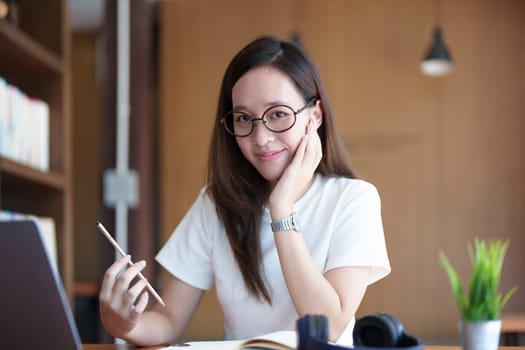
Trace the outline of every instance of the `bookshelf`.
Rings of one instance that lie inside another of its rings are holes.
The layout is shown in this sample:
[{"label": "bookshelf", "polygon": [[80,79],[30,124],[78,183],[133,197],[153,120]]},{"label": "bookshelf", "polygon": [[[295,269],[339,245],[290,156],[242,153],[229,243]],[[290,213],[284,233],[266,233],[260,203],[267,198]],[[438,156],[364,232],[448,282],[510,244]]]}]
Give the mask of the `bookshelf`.
[{"label": "bookshelf", "polygon": [[63,283],[70,300],[72,300],[73,262],[71,160],[71,140],[70,35],[67,4],[67,0],[49,0],[43,1],[17,0],[18,12],[18,23],[14,24],[0,19],[0,74],[8,83],[17,87],[27,95],[45,101],[49,106],[49,130],[50,138],[49,171],[42,171],[4,157],[0,157],[0,209],[54,218],[56,229],[58,264]]}]

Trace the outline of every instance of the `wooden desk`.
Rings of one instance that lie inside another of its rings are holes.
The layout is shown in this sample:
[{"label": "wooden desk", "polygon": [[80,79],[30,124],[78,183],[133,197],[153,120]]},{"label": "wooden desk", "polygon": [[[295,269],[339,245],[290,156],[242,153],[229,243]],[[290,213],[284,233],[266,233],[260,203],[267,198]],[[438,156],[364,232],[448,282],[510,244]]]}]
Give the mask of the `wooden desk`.
[{"label": "wooden desk", "polygon": [[[84,344],[84,350],[127,350],[131,349],[150,350],[155,350],[163,348],[161,347],[157,347],[137,348],[133,346],[129,345],[104,344],[103,344]],[[461,346],[425,346],[425,350],[462,350]],[[525,347],[501,347],[498,349],[507,350],[525,350]],[[181,350],[186,349],[191,349],[189,348],[180,347]]]},{"label": "wooden desk", "polygon": [[[500,349],[511,350],[525,350],[525,347],[517,346],[518,342],[518,338],[520,334],[525,334],[525,313],[504,313],[502,316],[501,341],[505,346],[500,347]],[[127,350],[131,349],[152,350],[157,350],[163,347],[156,347],[138,348],[131,345],[101,344],[84,344],[84,350]],[[461,346],[426,346],[424,350],[462,350]]]},{"label": "wooden desk", "polygon": [[[501,331],[504,344],[509,345],[513,345],[517,344],[519,334],[525,333],[525,313],[504,313],[502,316],[502,327]],[[84,344],[84,350],[127,350],[131,349],[150,350],[157,350],[164,347],[156,347],[138,348],[131,345],[101,344]],[[424,350],[462,350],[461,346],[426,346]],[[525,350],[525,347],[510,346],[499,347],[505,350]],[[182,350],[186,348],[181,348]]]},{"label": "wooden desk", "polygon": [[132,346],[133,345],[111,344],[83,344],[83,349],[86,350],[126,350],[133,349],[148,350],[152,350],[161,349],[164,347],[144,347],[140,348]]},{"label": "wooden desk", "polygon": [[516,313],[504,313],[501,315],[502,323],[501,332],[502,336],[502,340],[505,345],[510,345],[514,346],[519,345],[520,334],[525,334],[525,313],[514,312]]}]

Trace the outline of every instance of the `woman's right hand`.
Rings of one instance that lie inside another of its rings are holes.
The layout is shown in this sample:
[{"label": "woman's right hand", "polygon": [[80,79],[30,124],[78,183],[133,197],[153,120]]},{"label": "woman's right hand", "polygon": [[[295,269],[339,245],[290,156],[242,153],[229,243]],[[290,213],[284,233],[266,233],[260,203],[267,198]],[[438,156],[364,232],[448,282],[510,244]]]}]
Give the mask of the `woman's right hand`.
[{"label": "woman's right hand", "polygon": [[116,261],[106,270],[101,287],[99,298],[101,319],[104,327],[112,336],[125,339],[127,334],[131,332],[137,324],[148,303],[148,292],[144,290],[148,282],[144,279],[138,279],[136,283],[131,283],[146,266],[145,261],[141,261],[134,264],[121,273],[120,273],[128,264],[130,260],[130,256],[124,256]]}]

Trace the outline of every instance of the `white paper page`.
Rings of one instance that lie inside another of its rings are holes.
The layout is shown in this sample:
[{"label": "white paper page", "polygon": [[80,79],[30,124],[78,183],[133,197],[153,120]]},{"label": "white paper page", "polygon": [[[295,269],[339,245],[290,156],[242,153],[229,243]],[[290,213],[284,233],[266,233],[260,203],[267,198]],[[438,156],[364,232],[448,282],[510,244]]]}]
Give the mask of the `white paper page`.
[{"label": "white paper page", "polygon": [[159,350],[234,350],[238,350],[240,346],[247,342],[251,342],[255,340],[269,340],[286,345],[295,349],[297,346],[297,337],[295,331],[278,331],[275,332],[251,338],[247,340],[212,341],[191,341],[183,344],[175,345],[161,349]]}]

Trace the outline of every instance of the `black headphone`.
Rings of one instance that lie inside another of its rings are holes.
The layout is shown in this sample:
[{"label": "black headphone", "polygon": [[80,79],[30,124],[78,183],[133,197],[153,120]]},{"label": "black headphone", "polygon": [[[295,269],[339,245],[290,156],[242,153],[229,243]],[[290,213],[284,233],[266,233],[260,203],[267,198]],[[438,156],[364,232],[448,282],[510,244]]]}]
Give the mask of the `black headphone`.
[{"label": "black headphone", "polygon": [[[402,324],[398,319],[391,315],[386,313],[375,313],[363,317],[357,320],[353,332],[354,350],[383,350],[387,349],[406,350],[423,350],[424,346],[418,339],[404,332],[404,328]],[[298,341],[299,339],[298,350],[349,350],[350,348],[338,345],[328,343],[328,319],[323,315],[307,315],[297,320]]]}]

